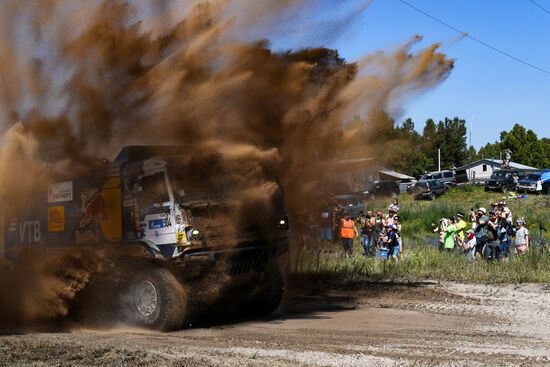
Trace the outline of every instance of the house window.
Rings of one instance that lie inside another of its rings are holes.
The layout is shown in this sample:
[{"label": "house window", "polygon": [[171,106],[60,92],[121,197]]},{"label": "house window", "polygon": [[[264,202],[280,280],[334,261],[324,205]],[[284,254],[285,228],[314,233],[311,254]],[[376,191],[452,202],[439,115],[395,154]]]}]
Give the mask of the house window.
[{"label": "house window", "polygon": [[487,170],[487,165],[485,164],[483,164],[482,167],[483,172],[486,172]]}]

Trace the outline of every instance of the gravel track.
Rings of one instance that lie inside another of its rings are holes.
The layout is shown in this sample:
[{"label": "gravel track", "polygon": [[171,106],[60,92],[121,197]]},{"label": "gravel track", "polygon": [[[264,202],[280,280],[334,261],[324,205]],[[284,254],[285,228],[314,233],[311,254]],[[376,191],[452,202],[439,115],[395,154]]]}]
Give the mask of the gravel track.
[{"label": "gravel track", "polygon": [[296,290],[289,295],[280,311],[266,319],[236,322],[208,327],[198,326],[172,333],[159,333],[134,329],[92,330],[81,329],[62,333],[38,333],[23,335],[8,335],[0,337],[0,366],[303,366],[550,366],[550,287],[543,285],[469,285],[454,283],[423,283],[395,284],[375,283],[355,292],[328,290],[314,294]]}]

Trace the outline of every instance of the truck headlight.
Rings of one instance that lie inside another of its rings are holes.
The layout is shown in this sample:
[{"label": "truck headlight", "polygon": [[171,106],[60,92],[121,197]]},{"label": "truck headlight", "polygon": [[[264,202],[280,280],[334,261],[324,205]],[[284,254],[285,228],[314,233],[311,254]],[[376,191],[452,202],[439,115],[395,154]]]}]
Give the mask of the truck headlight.
[{"label": "truck headlight", "polygon": [[189,240],[200,240],[204,237],[203,236],[202,232],[195,228],[193,228],[188,232]]},{"label": "truck headlight", "polygon": [[288,218],[286,217],[282,218],[280,218],[277,223],[277,228],[282,229],[288,229],[289,227],[288,222]]}]

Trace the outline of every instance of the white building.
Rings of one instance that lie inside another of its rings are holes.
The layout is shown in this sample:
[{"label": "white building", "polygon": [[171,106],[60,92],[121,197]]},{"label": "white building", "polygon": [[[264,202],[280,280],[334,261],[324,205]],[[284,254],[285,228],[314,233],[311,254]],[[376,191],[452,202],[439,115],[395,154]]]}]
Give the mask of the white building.
[{"label": "white building", "polygon": [[[474,181],[484,181],[488,179],[494,171],[500,170],[502,167],[502,161],[495,159],[481,159],[471,163],[458,168],[455,170],[466,170],[469,180]],[[513,162],[510,162],[510,168],[522,171],[534,171],[538,170],[537,168]]]}]

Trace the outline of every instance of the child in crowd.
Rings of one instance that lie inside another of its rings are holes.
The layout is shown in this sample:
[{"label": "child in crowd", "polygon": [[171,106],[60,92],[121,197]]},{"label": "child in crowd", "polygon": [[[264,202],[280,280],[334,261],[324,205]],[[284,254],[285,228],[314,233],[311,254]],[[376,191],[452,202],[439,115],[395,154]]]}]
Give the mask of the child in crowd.
[{"label": "child in crowd", "polygon": [[525,225],[526,225],[525,221],[526,220],[522,217],[517,220],[517,224],[518,228],[516,231],[516,250],[518,254],[523,254],[527,252],[529,247],[529,232]]},{"label": "child in crowd", "polygon": [[466,241],[464,244],[464,249],[467,253],[467,259],[470,261],[474,261],[476,257],[475,258],[476,250],[476,240],[474,232],[475,231],[471,229],[466,232]]}]

